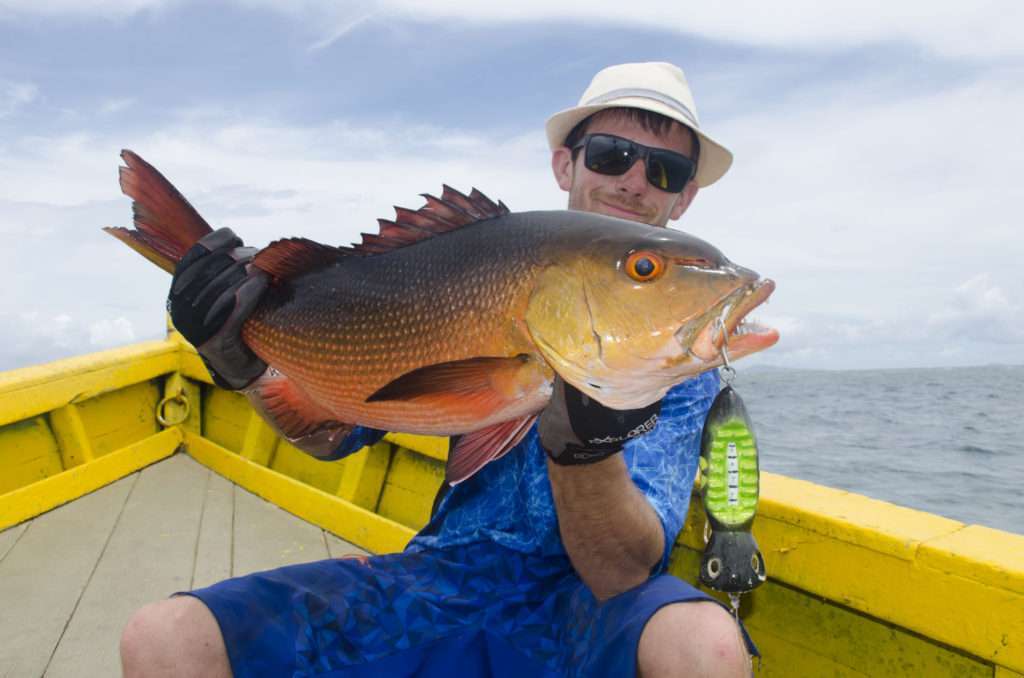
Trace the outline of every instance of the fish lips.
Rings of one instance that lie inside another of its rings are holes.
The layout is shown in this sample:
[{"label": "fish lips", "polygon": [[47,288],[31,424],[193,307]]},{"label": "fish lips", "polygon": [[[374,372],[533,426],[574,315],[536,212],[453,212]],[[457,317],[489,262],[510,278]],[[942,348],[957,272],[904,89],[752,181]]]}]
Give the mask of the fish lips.
[{"label": "fish lips", "polygon": [[687,346],[686,339],[692,335],[690,325],[684,325],[676,334],[677,340],[689,354],[709,368],[723,363],[721,350],[725,344],[730,360],[739,358],[772,346],[778,341],[779,335],[777,330],[752,323],[743,323],[744,318],[754,309],[766,301],[775,290],[775,283],[770,279],[763,279],[739,288],[727,297],[708,315],[710,319],[699,332],[691,345]]}]

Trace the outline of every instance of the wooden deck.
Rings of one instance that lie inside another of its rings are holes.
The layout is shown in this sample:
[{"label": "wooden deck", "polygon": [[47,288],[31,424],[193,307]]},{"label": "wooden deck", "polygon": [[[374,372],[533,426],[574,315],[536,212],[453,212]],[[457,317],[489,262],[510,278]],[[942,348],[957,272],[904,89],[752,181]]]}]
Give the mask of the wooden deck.
[{"label": "wooden deck", "polygon": [[121,631],[134,609],[178,591],[204,586],[225,578],[284,565],[365,552],[249,493],[180,453],[73,502],[0,533],[0,678],[120,676],[118,644]]}]

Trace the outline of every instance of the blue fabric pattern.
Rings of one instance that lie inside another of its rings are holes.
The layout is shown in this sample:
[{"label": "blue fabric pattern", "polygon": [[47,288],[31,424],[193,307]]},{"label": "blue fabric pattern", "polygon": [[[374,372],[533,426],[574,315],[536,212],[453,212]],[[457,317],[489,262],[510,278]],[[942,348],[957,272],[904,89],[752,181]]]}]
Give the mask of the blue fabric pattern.
[{"label": "blue fabric pattern", "polygon": [[432,551],[328,560],[284,567],[220,582],[188,593],[202,600],[214,615],[222,631],[234,677],[281,676],[488,676],[492,678],[576,676],[624,678],[634,674],[639,639],[646,622],[659,608],[670,603],[714,600],[676,577],[661,575],[600,604],[574,573],[567,558],[526,555],[486,542]]},{"label": "blue fabric pattern", "polygon": [[[546,458],[534,426],[519,444],[504,457],[489,464],[471,478],[453,488],[442,500],[433,519],[410,543],[409,550],[436,548],[487,540],[519,552],[553,556],[566,556],[558,531],[557,519],[547,473]],[[671,547],[685,519],[697,466],[702,425],[719,387],[718,372],[713,370],[681,383],[669,391],[664,400],[658,424],[653,431],[628,443],[624,450],[625,460],[633,480],[649,501],[660,519],[664,530],[665,548],[658,572],[666,568]]]},{"label": "blue fabric pattern", "polygon": [[375,444],[381,440],[387,433],[387,431],[356,425],[334,450],[328,456],[318,457],[324,461],[334,461],[348,456],[360,450],[364,447]]}]

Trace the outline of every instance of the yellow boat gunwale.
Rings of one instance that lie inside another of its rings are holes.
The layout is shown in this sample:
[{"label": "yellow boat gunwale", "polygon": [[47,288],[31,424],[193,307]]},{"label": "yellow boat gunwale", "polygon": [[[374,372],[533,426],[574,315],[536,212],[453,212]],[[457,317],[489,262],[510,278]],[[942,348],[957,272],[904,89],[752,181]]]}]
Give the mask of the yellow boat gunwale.
[{"label": "yellow boat gunwale", "polygon": [[[988,674],[1009,677],[1024,674],[1024,536],[971,525],[808,482],[762,472],[761,503],[753,529],[766,558],[770,582],[745,600],[745,620],[766,653],[801,655],[802,661],[819,662],[819,670],[833,670],[869,660],[847,657],[857,639],[842,641],[782,626],[802,623],[770,609],[788,599],[786,614],[804,605],[808,611],[876,643],[895,642],[903,654],[924,652],[915,643],[935,645],[943,667],[960,653]],[[172,331],[167,338],[0,374],[0,470],[4,470],[4,432],[45,416],[58,445],[64,470],[0,495],[0,531],[73,499],[180,450],[224,476],[293,513],[373,552],[400,550],[425,519],[422,496],[402,523],[361,506],[378,503],[398,450],[414,465],[419,458],[438,468],[447,454],[444,440],[397,434],[389,435],[390,449],[366,450],[341,470],[337,493],[328,492],[269,468],[269,449],[276,444],[273,433],[256,415],[225,407],[238,429],[236,450],[208,438],[202,429],[204,413],[196,406],[182,423],[160,428],[116,450],[98,451],[83,422],[83,411],[93,399],[128,388],[166,389],[171,382],[198,403],[202,387],[213,393],[209,374],[191,347]],[[702,544],[704,513],[696,499],[673,553],[671,571],[692,581]],[[859,626],[861,617],[899,636],[898,642],[879,640],[879,631]],[[818,649],[838,642],[844,659],[837,662]],[[424,477],[425,495],[432,495],[437,477]],[[804,632],[808,641],[794,640],[796,631]]]}]

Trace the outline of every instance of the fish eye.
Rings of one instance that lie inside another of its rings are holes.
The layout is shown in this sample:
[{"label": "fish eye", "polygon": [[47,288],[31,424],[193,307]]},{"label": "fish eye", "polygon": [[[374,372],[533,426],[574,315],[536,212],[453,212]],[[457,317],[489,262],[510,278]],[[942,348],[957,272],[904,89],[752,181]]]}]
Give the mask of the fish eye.
[{"label": "fish eye", "polygon": [[627,258],[625,265],[626,273],[633,279],[639,282],[647,282],[659,277],[665,268],[663,259],[658,255],[652,252],[642,250],[630,254]]}]

